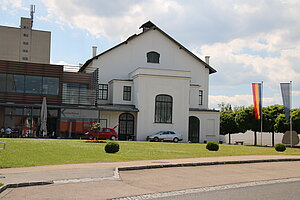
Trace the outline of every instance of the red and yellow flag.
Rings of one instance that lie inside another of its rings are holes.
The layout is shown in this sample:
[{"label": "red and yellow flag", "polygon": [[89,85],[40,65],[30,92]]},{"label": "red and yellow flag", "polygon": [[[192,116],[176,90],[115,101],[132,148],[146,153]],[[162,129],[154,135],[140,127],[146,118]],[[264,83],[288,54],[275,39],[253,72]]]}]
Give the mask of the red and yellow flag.
[{"label": "red and yellow flag", "polygon": [[253,100],[254,104],[254,111],[255,119],[259,120],[260,118],[261,120],[262,110],[262,83],[252,83]]}]

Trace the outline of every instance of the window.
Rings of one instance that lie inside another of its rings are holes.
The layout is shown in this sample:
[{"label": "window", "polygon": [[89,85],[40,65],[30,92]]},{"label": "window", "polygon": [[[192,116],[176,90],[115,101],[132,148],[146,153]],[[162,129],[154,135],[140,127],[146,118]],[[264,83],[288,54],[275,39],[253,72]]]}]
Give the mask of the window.
[{"label": "window", "polygon": [[54,95],[58,95],[59,91],[59,78],[53,77],[31,76],[27,75],[9,74],[0,74],[0,91],[5,92],[13,93],[17,93],[24,94],[22,93],[31,94],[35,94]]},{"label": "window", "polygon": [[79,100],[78,102],[79,94],[79,83],[64,83],[63,86],[63,103],[70,104],[78,104]]},{"label": "window", "polygon": [[28,53],[28,50],[27,49],[23,49],[22,52],[27,53]]},{"label": "window", "polygon": [[7,74],[7,90],[8,92],[19,93],[24,93],[25,83],[24,84],[25,78],[25,76],[23,75],[19,75]]},{"label": "window", "polygon": [[172,123],[172,107],[173,101],[171,96],[167,95],[157,95],[155,99],[155,123]]},{"label": "window", "polygon": [[126,101],[131,101],[131,86],[124,86],[123,89],[123,100]]},{"label": "window", "polygon": [[99,99],[102,100],[107,100],[108,98],[108,85],[106,84],[99,84]]},{"label": "window", "polygon": [[28,45],[30,43],[26,42],[23,42],[24,45]]},{"label": "window", "polygon": [[24,37],[29,37],[29,34],[23,34]]},{"label": "window", "polygon": [[0,92],[5,92],[6,90],[5,91],[6,83],[6,74],[4,74],[0,73]]},{"label": "window", "polygon": [[63,83],[63,87],[62,96],[63,103],[68,104],[75,104],[86,105],[90,105],[94,102],[90,101],[89,102],[90,97],[88,93],[88,84],[78,83]]},{"label": "window", "polygon": [[59,91],[59,78],[51,77],[43,77],[43,94],[48,95],[58,95]]},{"label": "window", "polygon": [[199,105],[203,105],[203,90],[199,90]]},{"label": "window", "polygon": [[28,60],[28,57],[22,57],[22,60]]},{"label": "window", "polygon": [[38,76],[26,76],[25,79],[25,93],[34,94],[41,94],[42,88],[42,77]]},{"label": "window", "polygon": [[90,94],[89,93],[88,85],[86,84],[80,84],[79,100],[79,104],[87,104],[89,101]]},{"label": "window", "polygon": [[148,52],[147,55],[147,62],[150,63],[159,63],[160,54],[156,52],[152,51],[150,52]]}]

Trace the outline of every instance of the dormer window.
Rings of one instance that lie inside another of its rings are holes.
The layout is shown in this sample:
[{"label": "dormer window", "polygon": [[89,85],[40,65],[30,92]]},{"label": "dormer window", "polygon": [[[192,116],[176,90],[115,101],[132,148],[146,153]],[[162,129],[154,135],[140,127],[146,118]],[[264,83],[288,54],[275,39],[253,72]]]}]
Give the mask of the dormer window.
[{"label": "dormer window", "polygon": [[148,52],[147,55],[147,63],[159,63],[160,54],[156,52],[152,51],[150,52]]}]

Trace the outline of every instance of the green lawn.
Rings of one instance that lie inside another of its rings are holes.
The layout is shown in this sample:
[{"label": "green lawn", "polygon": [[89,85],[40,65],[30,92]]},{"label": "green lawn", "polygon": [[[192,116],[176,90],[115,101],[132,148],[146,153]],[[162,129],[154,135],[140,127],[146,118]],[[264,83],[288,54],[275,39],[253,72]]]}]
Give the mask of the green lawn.
[{"label": "green lawn", "polygon": [[61,164],[80,163],[97,162],[126,161],[133,160],[167,159],[176,158],[206,157],[219,156],[257,155],[300,155],[300,149],[289,148],[283,153],[276,152],[273,147],[259,147],[236,145],[220,145],[220,148],[218,152],[207,151],[204,144],[172,143],[137,142],[133,142],[117,141],[120,145],[120,151],[115,154],[107,154],[104,150],[105,143],[87,143],[83,140],[35,139],[16,139],[0,138],[0,142],[6,142],[6,149],[0,151],[0,168],[29,166]]}]

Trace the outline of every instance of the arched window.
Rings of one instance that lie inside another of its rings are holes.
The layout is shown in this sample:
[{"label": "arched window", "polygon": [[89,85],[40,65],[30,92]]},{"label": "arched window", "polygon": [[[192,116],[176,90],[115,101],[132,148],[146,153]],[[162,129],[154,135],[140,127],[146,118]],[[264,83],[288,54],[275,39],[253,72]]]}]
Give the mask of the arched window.
[{"label": "arched window", "polygon": [[167,95],[157,95],[155,99],[155,123],[172,123],[172,110],[173,100],[171,96]]},{"label": "arched window", "polygon": [[160,54],[156,52],[152,51],[150,52],[148,52],[147,55],[147,62],[150,63],[159,63]]}]

